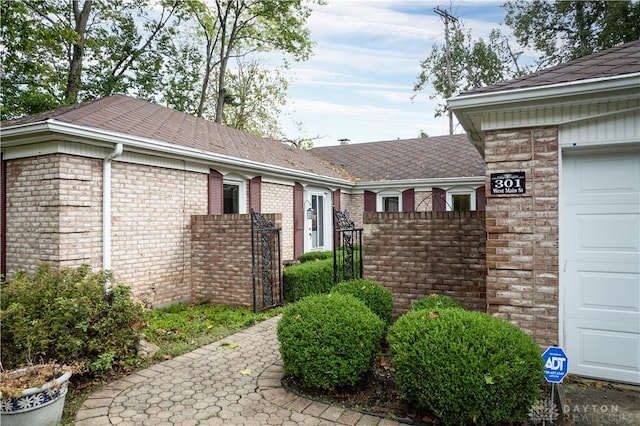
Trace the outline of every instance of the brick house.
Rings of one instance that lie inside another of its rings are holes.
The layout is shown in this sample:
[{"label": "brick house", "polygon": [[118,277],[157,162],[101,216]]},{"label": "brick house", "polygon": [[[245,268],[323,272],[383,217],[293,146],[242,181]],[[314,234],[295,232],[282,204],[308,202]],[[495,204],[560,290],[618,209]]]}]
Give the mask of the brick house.
[{"label": "brick house", "polygon": [[[20,269],[30,270],[39,262],[45,261],[68,267],[86,263],[115,272],[115,280],[128,283],[136,294],[145,296],[150,305],[159,306],[194,298],[191,270],[191,239],[192,217],[205,215],[246,214],[251,210],[279,215],[283,260],[293,259],[305,251],[332,249],[332,206],[349,212],[360,223],[363,210],[468,209],[482,208],[485,162],[463,135],[395,141],[317,149],[311,153],[128,96],[117,95],[1,123],[2,142],[1,198],[2,206],[0,261],[4,276]],[[221,241],[217,249],[225,251],[225,242]],[[357,164],[355,156],[366,162]],[[232,253],[236,258],[246,253]]]},{"label": "brick house", "polygon": [[486,164],[486,196],[487,264],[486,301],[489,313],[505,318],[523,328],[542,345],[561,345],[569,357],[569,373],[640,384],[640,41],[635,41],[520,78],[464,93],[448,101],[472,142],[483,151]]}]

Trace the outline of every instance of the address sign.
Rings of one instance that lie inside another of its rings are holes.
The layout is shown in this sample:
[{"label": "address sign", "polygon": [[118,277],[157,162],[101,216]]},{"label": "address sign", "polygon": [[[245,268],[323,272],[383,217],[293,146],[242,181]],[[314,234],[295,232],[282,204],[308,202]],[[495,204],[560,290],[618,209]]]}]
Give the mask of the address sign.
[{"label": "address sign", "polygon": [[526,185],[525,172],[511,172],[507,173],[494,173],[490,175],[491,183],[491,195],[501,195],[508,194],[515,195],[524,194]]}]

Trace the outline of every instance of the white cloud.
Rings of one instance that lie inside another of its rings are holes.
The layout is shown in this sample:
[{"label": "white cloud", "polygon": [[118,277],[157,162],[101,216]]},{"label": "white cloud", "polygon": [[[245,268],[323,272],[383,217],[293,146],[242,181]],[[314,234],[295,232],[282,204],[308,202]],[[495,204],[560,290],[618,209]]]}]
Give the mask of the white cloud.
[{"label": "white cloud", "polygon": [[[448,8],[448,2],[422,1],[392,1],[372,0],[366,1],[334,0],[323,6],[313,5],[314,10],[308,22],[315,45],[313,56],[306,62],[292,64],[291,73],[292,78],[283,126],[288,137],[293,138],[323,136],[315,145],[337,144],[338,138],[350,138],[352,143],[415,137],[422,131],[434,136],[448,133],[448,119],[433,117],[437,102],[428,97],[432,92],[428,89],[418,94],[412,102],[413,87],[420,69],[420,61],[428,56],[434,43],[444,44],[444,26],[439,16],[432,11],[434,7]],[[466,1],[454,1],[452,13],[457,14],[473,35],[487,38],[492,29],[497,27],[505,15],[496,2]],[[302,123],[303,131],[299,130],[294,123]]]}]

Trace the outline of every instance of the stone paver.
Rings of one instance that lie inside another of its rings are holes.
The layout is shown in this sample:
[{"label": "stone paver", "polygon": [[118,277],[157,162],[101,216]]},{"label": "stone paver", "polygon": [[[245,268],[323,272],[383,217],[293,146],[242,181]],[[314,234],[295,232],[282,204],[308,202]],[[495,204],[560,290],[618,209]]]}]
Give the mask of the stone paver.
[{"label": "stone paver", "polygon": [[[395,421],[377,417],[307,399],[290,393],[281,387],[283,372],[276,333],[277,316],[224,339],[136,373],[109,384],[89,397],[80,409],[76,417],[76,426],[128,425],[205,425],[209,426],[228,425],[361,425],[400,425]],[[223,343],[234,343],[238,346],[234,348],[225,347]]]}]

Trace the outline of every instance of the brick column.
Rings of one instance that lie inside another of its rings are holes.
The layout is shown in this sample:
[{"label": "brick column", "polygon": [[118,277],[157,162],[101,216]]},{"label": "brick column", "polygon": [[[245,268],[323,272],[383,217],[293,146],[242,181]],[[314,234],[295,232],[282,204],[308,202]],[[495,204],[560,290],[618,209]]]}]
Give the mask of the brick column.
[{"label": "brick column", "polygon": [[[558,132],[555,126],[529,129],[488,132],[485,141],[485,160],[487,164],[486,193],[487,197],[486,218],[487,240],[487,308],[489,313],[506,319],[522,328],[542,346],[558,344],[558,302],[559,298],[558,279],[559,272],[558,259]],[[524,171],[526,175],[526,193],[519,195],[490,195],[490,173]]]}]

